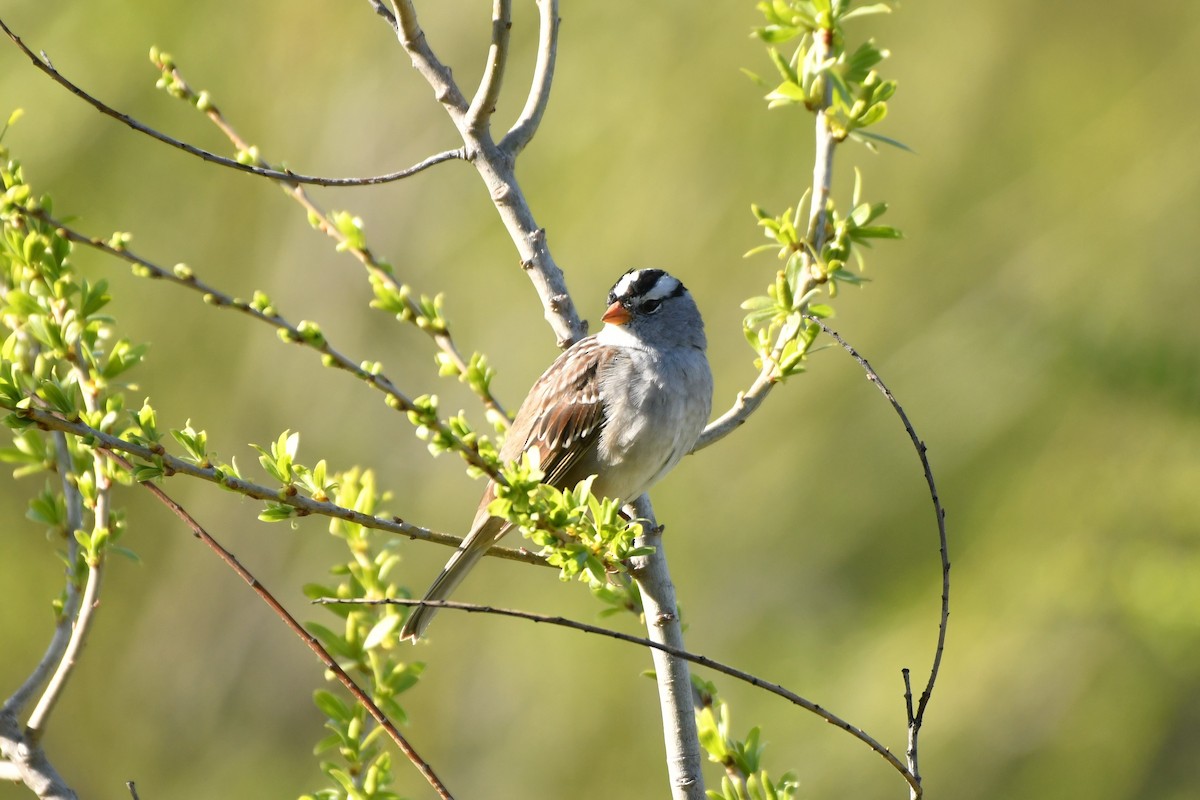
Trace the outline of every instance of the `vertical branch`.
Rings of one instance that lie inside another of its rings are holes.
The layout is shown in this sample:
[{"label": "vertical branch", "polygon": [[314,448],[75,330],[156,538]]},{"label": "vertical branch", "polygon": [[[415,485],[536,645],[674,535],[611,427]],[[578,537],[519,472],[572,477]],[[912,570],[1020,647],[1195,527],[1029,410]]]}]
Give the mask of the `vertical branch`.
[{"label": "vertical branch", "polygon": [[910,669],[903,667],[902,672],[907,721],[907,732],[906,759],[908,770],[912,774],[914,783],[910,785],[910,800],[919,800],[921,795],[920,788],[922,784],[918,763],[918,742],[919,728],[914,711]]},{"label": "vertical branch", "polygon": [[556,62],[558,33],[561,20],[558,14],[558,0],[537,0],[540,16],[538,53],[531,88],[524,107],[518,119],[501,141],[500,147],[514,157],[521,152],[531,139],[539,126],[548,102]]},{"label": "vertical branch", "polygon": [[[813,249],[804,253],[805,265],[810,266],[825,245],[827,208],[831,190],[833,157],[836,143],[827,116],[832,100],[833,85],[829,77],[824,77],[821,103],[815,113],[815,148],[808,239]],[[810,56],[818,65],[828,60],[834,33],[830,28],[820,28],[814,31],[814,43]]]},{"label": "vertical branch", "polygon": [[[32,741],[37,741],[43,734],[50,714],[56,705],[77,662],[92,627],[94,612],[98,608],[104,561],[104,545],[93,545],[87,552],[87,575],[81,601],[69,641],[54,673],[27,723],[27,734]],[[92,450],[92,468],[95,490],[95,501],[92,509],[93,525],[93,536],[107,540],[110,534],[111,482],[102,453],[97,450]],[[85,407],[89,413],[96,414],[100,408],[99,389],[91,379],[80,348],[77,342],[71,357],[72,370],[80,387]],[[81,525],[68,533],[71,542],[75,542],[75,530],[81,529]]]},{"label": "vertical branch", "polygon": [[[53,672],[54,677],[39,703],[39,709],[49,700],[51,706],[60,689],[54,684],[64,672],[64,664],[74,659],[72,654],[77,648],[81,611],[81,592],[74,570],[79,557],[79,545],[73,533],[84,525],[81,493],[71,480],[74,470],[66,437],[59,431],[53,435],[57,459],[57,467],[62,483],[66,505],[67,579],[63,607],[50,643],[42,659],[22,685],[6,700],[0,711],[0,778],[21,782],[42,800],[77,800],[77,796],[47,758],[39,743],[40,729],[31,729],[20,724],[20,713]],[[86,589],[82,602],[88,602]],[[35,718],[41,715],[35,710]]]},{"label": "vertical branch", "polygon": [[[701,768],[702,759],[695,717],[691,679],[687,660],[655,648],[652,652],[663,720],[666,755],[671,792],[673,800],[703,800],[706,796]],[[634,503],[637,517],[643,521],[645,531],[638,545],[649,545],[655,549],[651,554],[638,559],[631,570],[641,593],[648,637],[652,641],[681,651],[685,650],[674,588],[669,572],[662,540],[662,529],[657,525],[648,496],[643,495]]]},{"label": "vertical branch", "polygon": [[30,742],[38,742],[44,733],[49,716],[56,705],[77,662],[92,625],[95,610],[99,607],[99,594],[104,566],[99,562],[90,562],[78,612],[69,640],[55,671],[26,725],[26,734]]},{"label": "vertical branch", "polygon": [[511,0],[494,0],[493,7],[492,38],[485,69],[480,84],[467,112],[465,125],[472,134],[478,136],[487,129],[499,97],[508,54],[511,24]]},{"label": "vertical branch", "polygon": [[[834,152],[837,143],[827,117],[827,112],[832,102],[832,83],[827,77],[823,79],[822,101],[816,110],[813,175],[810,199],[810,211],[807,240],[808,245],[800,254],[804,264],[803,281],[795,292],[795,297],[803,297],[818,284],[811,268],[826,244],[828,203],[831,193]],[[779,380],[777,373],[777,360],[789,337],[784,330],[779,336],[770,357],[764,358],[761,371],[747,391],[739,393],[731,408],[719,417],[708,424],[695,445],[694,451],[698,451],[720,440],[738,428],[756,411]],[[809,56],[819,64],[829,60],[833,31],[829,28],[820,28],[813,32],[814,44]]]},{"label": "vertical branch", "polygon": [[70,641],[80,603],[80,589],[73,570],[78,558],[79,545],[73,532],[82,528],[82,501],[77,488],[69,479],[74,471],[65,435],[57,431],[53,435],[57,459],[57,468],[62,484],[67,512],[65,536],[66,540],[68,569],[63,607],[50,642],[41,660],[21,686],[7,699],[0,710],[0,714],[18,716],[61,661]]}]

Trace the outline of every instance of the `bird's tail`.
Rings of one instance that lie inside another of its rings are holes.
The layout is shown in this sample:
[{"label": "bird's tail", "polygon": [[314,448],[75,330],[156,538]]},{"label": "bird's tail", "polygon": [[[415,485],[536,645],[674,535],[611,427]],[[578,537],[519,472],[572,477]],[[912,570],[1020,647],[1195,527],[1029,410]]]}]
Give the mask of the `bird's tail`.
[{"label": "bird's tail", "polygon": [[[468,573],[499,537],[502,520],[491,516],[482,525],[467,536],[427,591],[423,599],[427,601],[438,601],[447,599]],[[416,606],[399,632],[399,640],[417,641],[424,633],[439,608],[428,606]]]}]

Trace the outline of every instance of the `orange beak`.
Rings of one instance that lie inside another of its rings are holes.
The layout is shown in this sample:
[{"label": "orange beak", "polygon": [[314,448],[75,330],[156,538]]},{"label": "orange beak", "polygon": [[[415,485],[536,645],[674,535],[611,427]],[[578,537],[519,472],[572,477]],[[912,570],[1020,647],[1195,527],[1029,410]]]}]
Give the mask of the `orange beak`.
[{"label": "orange beak", "polygon": [[603,322],[615,325],[621,325],[626,323],[630,320],[631,316],[628,310],[619,302],[614,302],[608,308],[602,317]]}]

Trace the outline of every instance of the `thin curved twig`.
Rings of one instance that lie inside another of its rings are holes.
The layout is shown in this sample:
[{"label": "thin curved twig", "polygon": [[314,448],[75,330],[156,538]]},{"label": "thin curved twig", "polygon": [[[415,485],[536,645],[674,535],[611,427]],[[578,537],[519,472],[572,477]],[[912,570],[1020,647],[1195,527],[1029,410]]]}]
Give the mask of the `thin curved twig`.
[{"label": "thin curved twig", "polygon": [[[865,371],[867,379],[876,386],[887,399],[901,420],[915,448],[921,463],[937,519],[942,576],[941,612],[936,646],[928,679],[913,714],[910,687],[906,669],[905,674],[909,735],[908,755],[911,772],[919,780],[917,741],[924,718],[939,672],[948,631],[950,579],[950,562],[948,554],[948,538],[945,521],[946,513],[942,505],[927,455],[927,447],[917,434],[904,410],[890,390],[865,358],[822,320],[809,314],[804,317],[816,324],[854,358]],[[914,797],[920,797],[919,791]]]},{"label": "thin curved twig", "polygon": [[653,649],[707,668],[785,699],[851,735],[865,744],[882,757],[912,786],[916,785],[915,778],[898,757],[863,730],[842,719],[822,706],[812,702],[779,684],[764,680],[752,674],[711,658],[663,643],[559,616],[548,616],[525,611],[452,601],[440,601],[390,598],[386,599],[350,598],[317,598],[312,603],[327,605],[355,604],[360,605],[380,605],[425,606],[501,616],[558,626],[586,633],[594,634]]},{"label": "thin curved twig", "polygon": [[75,617],[71,635],[55,670],[26,724],[26,735],[32,741],[39,741],[44,733],[49,716],[55,707],[78,660],[84,644],[91,629],[95,611],[99,606],[99,595],[103,574],[103,564],[89,564],[78,613]]},{"label": "thin curved twig", "polygon": [[478,88],[468,110],[465,122],[467,128],[476,136],[482,134],[487,128],[497,105],[502,85],[508,55],[511,25],[511,0],[494,0],[491,43],[483,75]]},{"label": "thin curved twig", "polygon": [[[73,641],[81,604],[82,594],[68,565],[62,612],[56,622],[54,633],[44,655],[30,675],[0,708],[0,780],[21,782],[39,797],[51,800],[76,800],[76,795],[46,756],[36,735],[20,722],[19,716],[34,695],[52,675],[59,672]],[[74,566],[78,558],[79,544],[73,532],[83,527],[82,498],[77,487],[69,478],[73,471],[66,439],[62,432],[54,432],[57,465],[66,501],[66,523],[67,563]]]},{"label": "thin curved twig", "polygon": [[[332,673],[377,722],[434,789],[443,800],[452,800],[452,796],[432,768],[417,752],[389,718],[343,669],[318,640],[307,631],[256,577],[239,562],[235,555],[218,542],[181,506],[151,481],[138,482],[183,521],[192,532],[229,567],[248,584],[251,588],[286,625],[296,635],[314,652],[328,671]],[[110,457],[125,469],[132,471],[134,466],[121,457],[110,453]]]},{"label": "thin curved twig", "polygon": [[[54,633],[41,660],[19,688],[10,695],[0,709],[0,714],[9,714],[15,717],[21,713],[57,667],[69,645],[80,604],[81,592],[71,572],[72,567],[68,567],[62,610],[56,622]],[[79,543],[72,532],[82,528],[83,522],[82,500],[78,488],[70,479],[73,469],[65,434],[56,431],[54,437],[57,467],[63,490],[67,515],[64,533],[67,551],[67,564],[74,565],[78,558]]]},{"label": "thin curved twig", "polygon": [[[38,741],[44,733],[50,716],[63,692],[78,661],[93,625],[104,572],[104,557],[87,559],[87,572],[80,604],[74,622],[70,639],[54,673],[26,723],[26,735],[32,741]],[[109,531],[111,524],[111,496],[112,482],[103,457],[99,452],[92,452],[91,467],[95,494],[92,506],[93,531]],[[67,355],[71,370],[80,389],[85,408],[91,415],[100,413],[100,389],[86,364],[80,344],[77,340]],[[59,324],[66,327],[68,323],[61,308],[56,308],[55,314]],[[71,466],[60,461],[60,468]],[[63,478],[66,485],[68,473],[64,472]],[[64,443],[61,450],[68,451]]]},{"label": "thin curved twig", "polygon": [[536,133],[548,104],[555,67],[559,29],[561,21],[558,12],[558,0],[537,0],[539,11],[539,43],[531,87],[524,107],[517,120],[500,142],[500,148],[514,157],[522,151]]},{"label": "thin curved twig", "polygon": [[305,175],[288,170],[282,171],[242,163],[236,160],[213,153],[169,136],[107,105],[59,73],[44,54],[40,58],[0,18],[0,28],[20,48],[36,67],[66,89],[102,113],[143,134],[208,162],[239,171],[272,179],[319,186],[360,186],[375,185],[398,181],[410,177],[438,164],[453,160],[464,160],[466,155],[461,148],[447,150],[430,156],[404,169],[382,175],[365,177],[334,178]]},{"label": "thin curved twig", "polygon": [[[461,546],[461,537],[435,531],[406,522],[398,517],[386,518],[370,515],[326,501],[320,501],[277,487],[267,487],[228,474],[213,466],[200,466],[168,454],[159,446],[153,448],[126,441],[77,421],[67,420],[48,410],[33,407],[21,409],[6,407],[10,411],[48,430],[59,431],[92,441],[94,445],[108,452],[129,454],[145,464],[160,464],[166,475],[182,474],[197,478],[250,498],[274,502],[295,508],[300,516],[317,515],[339,519],[368,528],[384,531],[453,548]],[[487,554],[492,556],[542,566],[548,566],[543,558],[523,549],[492,547]]]}]

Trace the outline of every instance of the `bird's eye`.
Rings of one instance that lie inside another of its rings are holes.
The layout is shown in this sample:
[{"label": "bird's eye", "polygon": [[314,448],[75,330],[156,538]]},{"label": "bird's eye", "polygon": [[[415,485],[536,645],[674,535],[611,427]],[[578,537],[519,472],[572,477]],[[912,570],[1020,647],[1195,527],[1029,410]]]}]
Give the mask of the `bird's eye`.
[{"label": "bird's eye", "polygon": [[643,302],[641,307],[643,312],[649,314],[656,313],[660,308],[662,304],[662,299],[650,299]]}]

